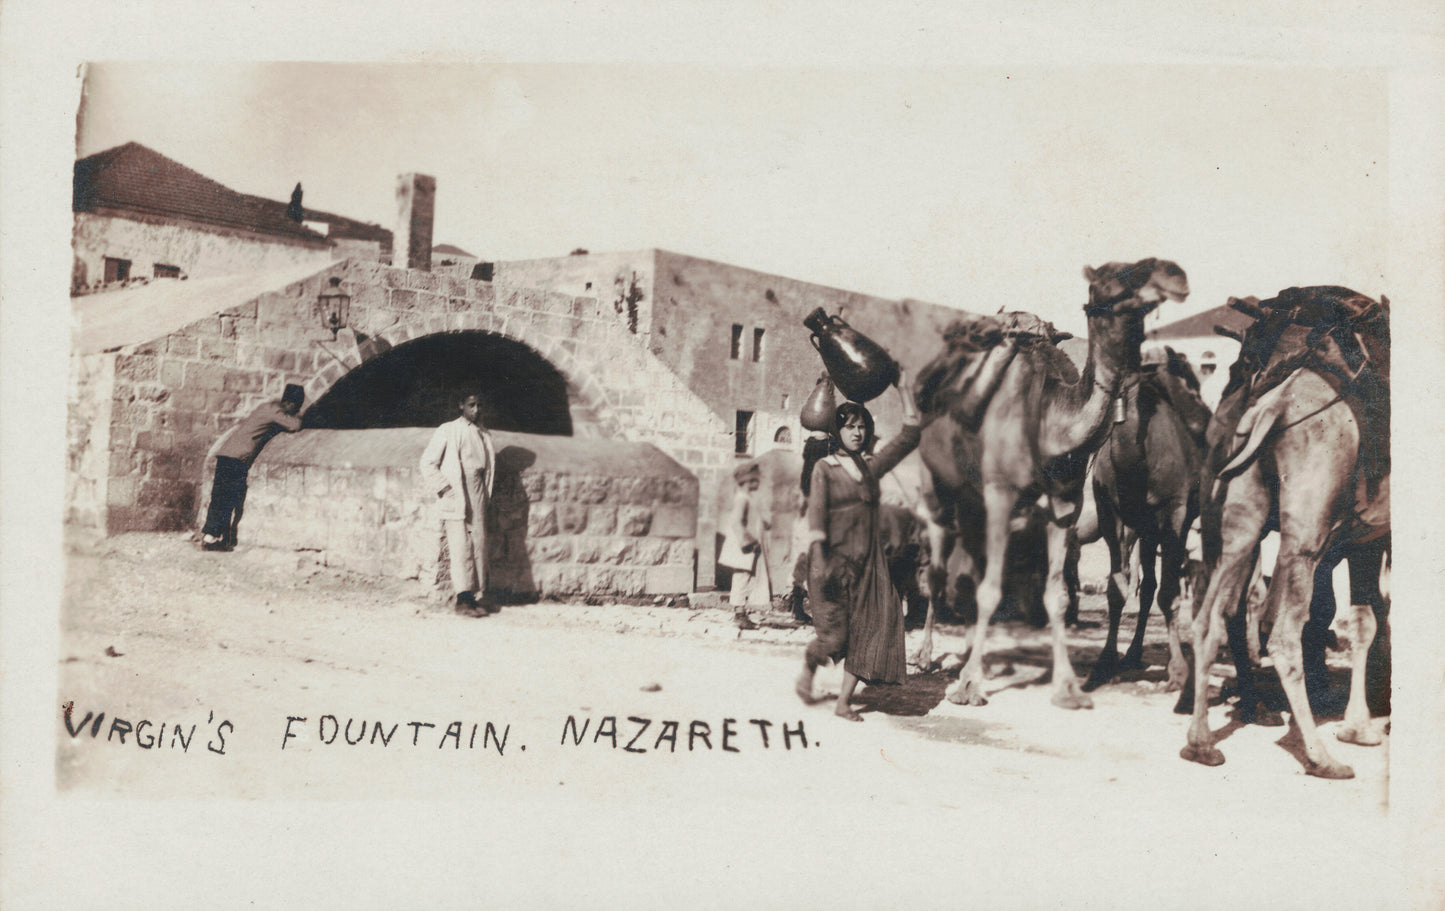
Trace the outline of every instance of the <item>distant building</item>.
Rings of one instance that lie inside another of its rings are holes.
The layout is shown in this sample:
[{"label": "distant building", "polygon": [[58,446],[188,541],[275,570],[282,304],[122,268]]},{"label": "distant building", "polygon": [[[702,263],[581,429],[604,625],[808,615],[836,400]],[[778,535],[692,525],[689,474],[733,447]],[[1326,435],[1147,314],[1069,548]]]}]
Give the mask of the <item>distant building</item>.
[{"label": "distant building", "polygon": [[142,279],[193,278],[273,270],[308,263],[322,266],[334,260],[351,258],[376,262],[391,262],[392,232],[376,225],[301,207],[298,189],[293,206],[233,190],[139,143],[131,142],[76,161],[73,182],[73,293]]},{"label": "distant building", "polygon": [[1224,304],[1173,322],[1147,329],[1143,347],[1145,352],[1168,347],[1187,356],[1201,382],[1201,396],[1211,408],[1217,405],[1228,378],[1229,368],[1237,358],[1240,347],[1238,342],[1215,331],[1217,326],[1233,332],[1241,332],[1253,322],[1249,317]]},{"label": "distant building", "polygon": [[479,262],[479,258],[453,245],[447,244],[439,244],[432,248],[433,267],[456,266],[471,266]]}]

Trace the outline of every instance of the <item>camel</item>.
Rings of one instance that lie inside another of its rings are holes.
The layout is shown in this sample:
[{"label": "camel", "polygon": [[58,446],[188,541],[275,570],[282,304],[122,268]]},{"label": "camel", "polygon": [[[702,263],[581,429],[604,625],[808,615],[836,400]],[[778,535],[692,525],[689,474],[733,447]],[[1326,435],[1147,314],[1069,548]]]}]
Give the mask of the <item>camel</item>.
[{"label": "camel", "polygon": [[[1210,413],[1199,394],[1199,382],[1185,359],[1169,348],[1162,363],[1150,364],[1125,380],[1117,417],[1096,456],[1091,477],[1099,531],[1109,549],[1111,569],[1108,584],[1109,624],[1107,638],[1084,689],[1091,690],[1107,683],[1121,670],[1141,668],[1145,629],[1156,592],[1168,627],[1169,654],[1167,692],[1182,689],[1188,673],[1174,606],[1188,559],[1187,536],[1198,511],[1199,478],[1203,460],[1203,440]],[[1135,635],[1121,663],[1117,650],[1118,632],[1130,583],[1130,551],[1137,545],[1141,577]],[[1156,558],[1160,579],[1156,582]]]},{"label": "camel", "polygon": [[[1208,671],[1221,643],[1223,616],[1236,614],[1263,535],[1273,529],[1280,533],[1280,549],[1263,612],[1276,617],[1270,650],[1304,746],[1307,773],[1327,779],[1353,778],[1353,769],[1330,756],[1316,727],[1306,684],[1305,637],[1312,602],[1329,587],[1326,571],[1343,558],[1349,561],[1351,581],[1351,687],[1338,740],[1364,745],[1378,745],[1383,738],[1372,726],[1365,696],[1366,658],[1376,630],[1375,609],[1384,607],[1379,578],[1389,545],[1388,454],[1379,444],[1388,445],[1389,374],[1388,299],[1377,302],[1343,287],[1290,288],[1268,302],[1231,299],[1231,305],[1255,316],[1218,413],[1226,417],[1210,427],[1216,450],[1230,453],[1211,491],[1203,525],[1207,564],[1214,568],[1192,626],[1193,682],[1192,718],[1182,758],[1214,767],[1225,762],[1208,727]],[[1241,712],[1254,711],[1246,673],[1240,673]],[[1240,667],[1243,636],[1232,623],[1229,634],[1236,667]]]},{"label": "camel", "polygon": [[[1039,328],[1048,324],[1026,313],[1009,318],[1016,329],[1006,343],[1016,348],[993,393],[982,406],[975,457],[960,462],[950,448],[920,448],[921,457],[937,479],[941,472],[976,480],[982,491],[983,538],[983,575],[975,590],[978,612],[969,657],[948,700],[961,704],[984,706],[984,663],[989,623],[1001,599],[1011,519],[1045,497],[1050,522],[1047,530],[1048,572],[1044,600],[1052,632],[1053,704],[1068,709],[1092,708],[1092,699],[1082,690],[1067,653],[1063,616],[1067,600],[1063,578],[1068,529],[1079,513],[1089,458],[1107,433],[1115,399],[1125,374],[1138,368],[1144,316],[1166,299],[1183,300],[1189,292],[1185,272],[1172,262],[1150,258],[1136,263],[1113,263],[1083,272],[1090,285],[1087,306],[1089,354],[1081,375],[1051,341],[1047,329],[1026,329],[1029,319]],[[920,372],[915,385],[925,414],[953,413],[954,420],[966,426],[977,420],[973,414],[959,414],[957,408],[969,395],[954,382],[968,372],[969,353],[948,349]]]}]

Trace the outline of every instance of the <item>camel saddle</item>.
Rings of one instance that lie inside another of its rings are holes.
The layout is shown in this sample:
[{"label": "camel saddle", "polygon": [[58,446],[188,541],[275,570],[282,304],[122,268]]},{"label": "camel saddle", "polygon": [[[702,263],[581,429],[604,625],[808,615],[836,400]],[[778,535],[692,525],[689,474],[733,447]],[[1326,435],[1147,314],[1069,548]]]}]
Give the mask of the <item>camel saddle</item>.
[{"label": "camel saddle", "polygon": [[[977,433],[987,408],[1008,367],[1017,353],[1046,342],[1051,345],[1073,336],[1034,314],[1020,311],[995,315],[976,315],[956,319],[944,330],[945,352],[920,374],[931,378],[918,392],[919,401],[932,401],[934,396],[947,390],[950,414],[970,433]],[[954,360],[959,364],[951,370],[934,369],[939,361]]]},{"label": "camel saddle", "polygon": [[1262,306],[1274,314],[1284,313],[1290,323],[1280,334],[1261,371],[1252,379],[1247,408],[1300,369],[1309,369],[1321,376],[1350,408],[1360,429],[1359,468],[1369,497],[1374,497],[1390,469],[1390,411],[1388,298],[1377,302],[1344,287],[1288,288]]}]

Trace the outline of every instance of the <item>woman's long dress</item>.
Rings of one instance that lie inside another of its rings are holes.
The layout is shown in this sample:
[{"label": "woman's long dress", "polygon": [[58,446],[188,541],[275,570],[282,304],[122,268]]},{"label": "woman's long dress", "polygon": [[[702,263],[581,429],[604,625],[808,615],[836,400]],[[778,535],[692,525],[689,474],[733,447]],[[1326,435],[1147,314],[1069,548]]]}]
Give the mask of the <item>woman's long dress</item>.
[{"label": "woman's long dress", "polygon": [[[901,683],[906,677],[903,607],[890,578],[879,534],[879,507],[876,482],[916,447],[922,432],[917,426],[905,426],[900,434],[867,459],[875,479],[874,484],[856,474],[857,469],[848,456],[840,453],[817,462],[812,475],[808,512],[810,531],[825,541],[830,591],[841,603],[836,605],[846,612],[846,642],[841,645],[848,671],[867,683]],[[836,646],[829,649],[837,656]]]}]

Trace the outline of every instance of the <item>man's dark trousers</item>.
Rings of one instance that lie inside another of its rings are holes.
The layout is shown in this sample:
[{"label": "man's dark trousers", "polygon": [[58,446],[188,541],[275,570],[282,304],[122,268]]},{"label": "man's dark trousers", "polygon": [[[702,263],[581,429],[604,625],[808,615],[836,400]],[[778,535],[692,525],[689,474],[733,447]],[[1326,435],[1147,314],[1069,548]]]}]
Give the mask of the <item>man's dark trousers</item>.
[{"label": "man's dark trousers", "polygon": [[226,545],[235,546],[234,526],[242,511],[246,495],[249,465],[238,459],[220,456],[217,460],[207,517],[202,533],[221,539]]}]

